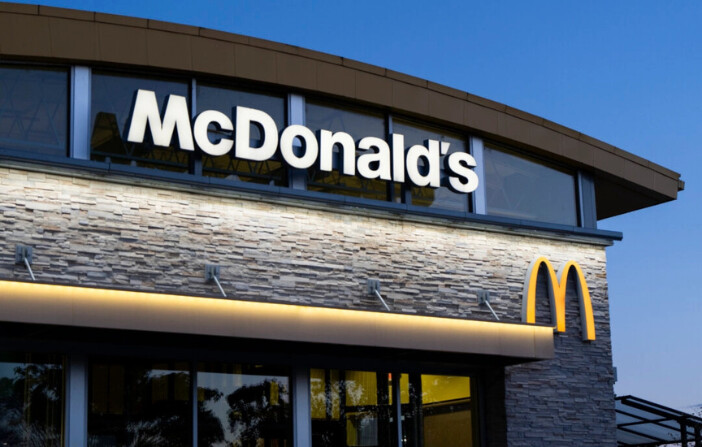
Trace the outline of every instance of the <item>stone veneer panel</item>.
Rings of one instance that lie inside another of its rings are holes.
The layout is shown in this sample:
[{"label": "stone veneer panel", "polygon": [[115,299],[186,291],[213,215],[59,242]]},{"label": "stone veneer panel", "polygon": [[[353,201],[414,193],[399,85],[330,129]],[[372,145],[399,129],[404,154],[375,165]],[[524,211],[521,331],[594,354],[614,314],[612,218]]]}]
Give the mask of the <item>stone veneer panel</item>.
[{"label": "stone veneer panel", "polygon": [[[542,446],[617,446],[613,387],[614,381],[608,311],[606,301],[606,286],[596,287],[597,281],[589,281],[597,325],[597,339],[591,343],[581,341],[580,317],[575,286],[571,281],[566,300],[566,334],[555,334],[554,341],[555,358],[551,360],[507,367],[505,374],[506,389],[505,394],[508,446],[513,447]],[[544,312],[537,316],[537,321],[549,321]],[[542,299],[546,296],[543,288]]]},{"label": "stone veneer panel", "polygon": [[[527,267],[536,255],[547,256],[555,265],[571,258],[582,266],[591,291],[598,339],[590,343],[581,342],[577,301],[572,292],[568,299],[568,332],[555,335],[556,356],[553,360],[505,368],[506,439],[509,446],[615,445],[613,382],[606,276],[606,260],[603,246],[537,237],[444,226],[319,209],[105,181],[0,167],[0,279],[29,280],[25,268],[14,265],[14,245],[25,244],[34,247],[33,270],[39,281],[166,292],[218,296],[217,286],[204,282],[205,263],[221,265],[221,283],[231,298],[346,308],[383,310],[378,300],[365,294],[366,278],[380,278],[382,294],[395,311],[466,318],[492,319],[490,312],[477,304],[476,291],[490,290],[494,309],[503,321],[520,321],[521,295]],[[539,322],[548,323],[548,309],[542,298],[537,314]]]}]

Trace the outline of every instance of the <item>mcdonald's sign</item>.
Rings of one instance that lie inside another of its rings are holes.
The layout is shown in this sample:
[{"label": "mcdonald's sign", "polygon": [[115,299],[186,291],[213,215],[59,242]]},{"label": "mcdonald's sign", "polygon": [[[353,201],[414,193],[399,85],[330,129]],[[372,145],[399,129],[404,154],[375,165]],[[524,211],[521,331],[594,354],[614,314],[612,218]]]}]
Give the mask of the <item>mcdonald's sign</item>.
[{"label": "mcdonald's sign", "polygon": [[576,287],[579,300],[582,326],[582,340],[587,341],[595,340],[595,330],[592,304],[588,287],[582,270],[578,263],[571,260],[561,265],[557,273],[546,257],[538,257],[531,264],[527,272],[523,291],[522,314],[522,321],[533,324],[535,323],[535,307],[537,280],[540,268],[543,264],[547,270],[547,279],[552,321],[557,332],[565,332],[566,327],[565,314],[567,280],[570,272],[574,270],[576,274]]}]

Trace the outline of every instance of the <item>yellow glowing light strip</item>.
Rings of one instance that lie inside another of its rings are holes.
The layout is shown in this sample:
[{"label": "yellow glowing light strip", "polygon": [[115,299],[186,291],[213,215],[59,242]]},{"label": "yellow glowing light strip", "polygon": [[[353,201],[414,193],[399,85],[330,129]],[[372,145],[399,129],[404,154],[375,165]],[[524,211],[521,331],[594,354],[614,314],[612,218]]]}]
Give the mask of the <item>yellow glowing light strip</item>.
[{"label": "yellow glowing light strip", "polygon": [[524,322],[535,324],[535,301],[537,280],[539,269],[542,264],[546,266],[548,274],[547,278],[552,317],[552,321],[558,332],[565,332],[566,326],[565,310],[566,304],[566,292],[568,273],[574,268],[577,274],[576,287],[579,300],[582,325],[582,339],[588,341],[596,340],[593,310],[589,290],[582,270],[578,263],[571,260],[560,266],[558,275],[546,257],[539,257],[530,265],[525,282],[523,297],[522,317]]},{"label": "yellow glowing light strip", "polygon": [[538,359],[553,358],[553,330],[548,327],[517,324],[326,308],[175,295],[7,281],[0,281],[0,321],[130,330],[150,331],[320,343],[493,355]]}]

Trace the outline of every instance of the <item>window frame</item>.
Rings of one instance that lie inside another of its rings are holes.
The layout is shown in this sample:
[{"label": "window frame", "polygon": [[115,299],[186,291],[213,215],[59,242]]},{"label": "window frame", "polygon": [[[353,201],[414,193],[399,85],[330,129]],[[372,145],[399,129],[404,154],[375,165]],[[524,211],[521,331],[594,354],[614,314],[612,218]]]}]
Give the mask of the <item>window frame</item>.
[{"label": "window frame", "polygon": [[[484,180],[485,188],[485,215],[494,217],[510,219],[518,221],[528,221],[536,224],[553,225],[561,225],[579,227],[583,227],[583,201],[581,181],[581,171],[573,168],[556,160],[549,159],[533,152],[524,151],[515,147],[491,140],[487,139],[483,139],[483,150],[488,149],[500,152],[516,158],[524,160],[569,176],[572,178],[574,187],[573,202],[575,213],[575,222],[573,225],[528,219],[522,219],[503,216],[488,213],[489,206],[487,194],[487,186]],[[484,167],[485,165],[485,152],[483,152],[483,178],[485,179]]]},{"label": "window frame", "polygon": [[24,68],[29,69],[34,68],[38,70],[61,71],[66,73],[66,103],[65,146],[63,155],[47,154],[43,154],[20,149],[3,149],[3,151],[8,151],[20,153],[25,152],[28,159],[33,155],[39,158],[49,157],[58,158],[70,157],[73,139],[72,136],[72,127],[71,129],[73,107],[72,100],[74,96],[72,85],[73,76],[72,69],[73,66],[62,64],[37,62],[33,61],[9,60],[4,59],[0,61],[0,68],[5,67],[14,67],[20,69]]},{"label": "window frame", "polygon": [[[200,151],[196,150],[187,172],[171,172],[155,169],[86,160],[82,130],[90,128],[91,112],[77,109],[89,107],[91,99],[81,98],[90,87],[85,79],[87,73],[91,85],[93,70],[136,77],[166,78],[188,82],[190,94],[191,114],[197,107],[196,87],[198,82],[218,85],[231,84],[233,89],[269,92],[274,95],[287,95],[286,123],[291,125],[293,116],[296,121],[304,120],[304,103],[306,99],[321,103],[330,102],[342,109],[346,108],[382,114],[386,119],[387,139],[392,131],[393,119],[399,119],[465,137],[469,152],[479,161],[482,157],[481,145],[489,144],[521,154],[528,159],[544,160],[538,153],[523,150],[481,137],[468,131],[444,126],[431,119],[419,122],[418,118],[395,113],[382,107],[367,106],[346,100],[335,100],[320,94],[309,94],[274,86],[269,88],[263,84],[214,76],[203,76],[109,67],[96,65],[89,66],[60,64],[33,64],[31,65],[62,68],[69,71],[69,129],[68,152],[65,156],[48,156],[0,148],[0,158],[32,162],[36,165],[63,166],[70,170],[77,169],[102,174],[124,175],[183,185],[231,190],[246,193],[265,194],[283,199],[301,200],[343,207],[347,206],[411,215],[421,218],[437,218],[472,224],[542,231],[577,236],[589,236],[611,240],[621,239],[621,233],[597,229],[594,186],[594,176],[582,170],[547,159],[547,164],[564,168],[575,176],[577,224],[573,225],[517,219],[481,213],[480,205],[484,202],[484,175],[477,190],[469,195],[468,212],[462,212],[412,205],[407,182],[400,189],[392,181],[388,182],[389,195],[386,200],[368,199],[317,191],[308,190],[305,176],[288,167],[288,184],[279,186],[227,180],[201,175]],[[480,175],[482,163],[474,169]],[[2,62],[29,65],[21,61],[14,62]],[[401,197],[394,197],[398,191]]]}]

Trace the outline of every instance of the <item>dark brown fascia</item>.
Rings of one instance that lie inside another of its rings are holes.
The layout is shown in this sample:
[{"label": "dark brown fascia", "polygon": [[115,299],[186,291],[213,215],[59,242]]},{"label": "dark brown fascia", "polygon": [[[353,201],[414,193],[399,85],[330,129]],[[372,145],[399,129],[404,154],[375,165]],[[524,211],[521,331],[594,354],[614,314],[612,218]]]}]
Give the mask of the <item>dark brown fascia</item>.
[{"label": "dark brown fascia", "polygon": [[[203,28],[144,19],[59,8],[0,2],[0,58],[64,62],[103,66],[124,66],[218,76],[265,83],[290,89],[323,94],[339,99],[363,103],[390,111],[470,131],[487,138],[516,145],[591,173],[597,178],[614,178],[607,190],[608,194],[619,194],[613,184],[624,190],[633,189],[643,198],[634,209],[653,205],[675,199],[684,186],[678,173],[571,129],[520,110],[455,89],[383,68],[344,58],[280,43]],[[609,208],[608,216],[632,211],[631,206],[623,204]]]}]

